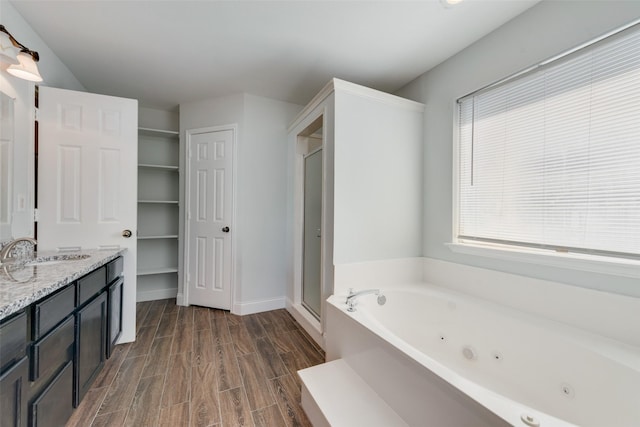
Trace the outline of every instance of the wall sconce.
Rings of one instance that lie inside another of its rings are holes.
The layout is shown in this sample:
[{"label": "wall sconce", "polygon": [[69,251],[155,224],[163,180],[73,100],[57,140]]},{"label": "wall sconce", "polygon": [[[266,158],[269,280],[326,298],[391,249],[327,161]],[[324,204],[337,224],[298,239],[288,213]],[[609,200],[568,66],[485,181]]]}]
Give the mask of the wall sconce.
[{"label": "wall sconce", "polygon": [[12,64],[7,68],[7,72],[19,78],[40,83],[43,79],[40,74],[36,63],[40,60],[38,52],[29,49],[14,38],[6,29],[4,25],[0,25],[0,61]]}]

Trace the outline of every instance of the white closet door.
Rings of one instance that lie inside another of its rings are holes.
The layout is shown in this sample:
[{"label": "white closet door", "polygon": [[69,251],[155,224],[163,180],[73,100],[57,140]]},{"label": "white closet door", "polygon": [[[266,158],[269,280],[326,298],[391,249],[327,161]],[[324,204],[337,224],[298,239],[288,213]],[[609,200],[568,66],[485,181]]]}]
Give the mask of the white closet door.
[{"label": "white closet door", "polygon": [[187,168],[188,178],[188,215],[186,253],[188,304],[224,309],[231,309],[232,300],[231,273],[231,246],[233,202],[232,194],[233,184],[232,179],[234,131],[230,129],[199,131],[195,133],[188,132],[188,150],[189,155]]}]

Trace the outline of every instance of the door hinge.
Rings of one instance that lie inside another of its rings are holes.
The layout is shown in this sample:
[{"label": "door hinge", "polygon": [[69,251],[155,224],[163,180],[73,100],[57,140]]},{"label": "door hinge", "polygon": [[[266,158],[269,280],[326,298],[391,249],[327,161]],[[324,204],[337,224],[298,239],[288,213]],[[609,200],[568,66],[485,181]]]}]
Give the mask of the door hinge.
[{"label": "door hinge", "polygon": [[39,222],[39,211],[38,209],[34,209],[33,212],[33,218],[34,222]]}]

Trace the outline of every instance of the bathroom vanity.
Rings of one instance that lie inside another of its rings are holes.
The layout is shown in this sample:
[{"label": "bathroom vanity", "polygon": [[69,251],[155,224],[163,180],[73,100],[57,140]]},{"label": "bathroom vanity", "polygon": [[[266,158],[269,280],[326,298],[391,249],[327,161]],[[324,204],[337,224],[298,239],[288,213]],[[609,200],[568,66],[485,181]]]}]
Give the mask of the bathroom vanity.
[{"label": "bathroom vanity", "polygon": [[61,426],[65,424],[100,372],[122,330],[123,250],[99,251],[84,251],[85,259],[58,262],[46,261],[11,271],[7,269],[0,271],[0,414],[0,426]]}]

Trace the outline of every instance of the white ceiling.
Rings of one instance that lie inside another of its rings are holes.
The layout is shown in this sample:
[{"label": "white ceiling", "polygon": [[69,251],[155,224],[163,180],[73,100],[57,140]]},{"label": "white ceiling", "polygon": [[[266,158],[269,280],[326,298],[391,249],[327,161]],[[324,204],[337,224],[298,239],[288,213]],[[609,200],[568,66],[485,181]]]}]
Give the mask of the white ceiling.
[{"label": "white ceiling", "polygon": [[446,9],[440,0],[405,1],[234,1],[138,0],[100,1],[12,0],[12,4],[85,87],[88,91],[138,99],[142,106],[170,109],[181,103],[240,92],[245,92],[305,105],[332,76],[386,91],[394,91],[535,4],[539,0],[468,0]]}]

